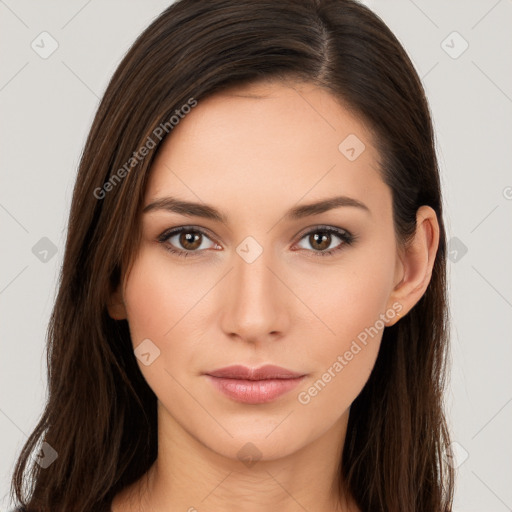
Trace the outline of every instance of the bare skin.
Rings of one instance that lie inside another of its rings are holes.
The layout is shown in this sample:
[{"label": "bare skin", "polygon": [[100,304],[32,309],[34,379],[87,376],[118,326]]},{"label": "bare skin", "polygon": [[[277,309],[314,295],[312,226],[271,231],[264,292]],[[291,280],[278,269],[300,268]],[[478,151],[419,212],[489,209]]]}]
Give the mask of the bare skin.
[{"label": "bare skin", "polygon": [[[358,512],[348,493],[337,492],[337,475],[351,404],[366,382],[375,363],[384,327],[394,324],[416,304],[428,287],[439,240],[439,228],[434,210],[424,205],[418,211],[416,236],[408,248],[397,247],[393,224],[391,191],[380,177],[377,154],[370,132],[328,92],[310,84],[266,82],[240,88],[200,101],[165,141],[152,168],[144,205],[167,196],[213,206],[227,217],[226,225],[216,220],[155,209],[143,214],[143,240],[134,265],[108,304],[111,317],[128,320],[134,349],[147,338],[161,353],[147,366],[138,361],[141,371],[158,398],[158,458],[146,475],[113,499],[112,512],[152,511],[245,512]],[[239,403],[219,392],[203,373],[234,364],[256,367],[270,363],[307,375],[298,387],[266,404]],[[368,207],[343,206],[293,220],[284,216],[292,208],[343,194]],[[183,226],[202,231],[195,246],[176,233],[163,243],[157,240],[167,229]],[[337,146],[352,133],[366,146],[352,161]],[[324,233],[319,227],[333,227],[356,236],[351,245],[335,234]],[[361,333],[372,326],[376,332],[361,344]],[[167,251],[166,245],[189,255],[182,257]],[[315,392],[312,388],[320,379],[325,385]],[[242,256],[254,255],[261,252],[251,263]],[[326,242],[314,244],[314,233]],[[342,247],[328,256],[318,253]],[[242,460],[252,456],[255,464]]]}]

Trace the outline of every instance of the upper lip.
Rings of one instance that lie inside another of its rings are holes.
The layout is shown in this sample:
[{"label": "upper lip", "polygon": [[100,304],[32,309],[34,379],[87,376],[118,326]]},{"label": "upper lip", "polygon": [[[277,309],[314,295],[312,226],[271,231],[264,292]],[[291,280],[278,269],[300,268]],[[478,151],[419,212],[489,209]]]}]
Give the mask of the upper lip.
[{"label": "upper lip", "polygon": [[251,368],[241,365],[234,365],[208,372],[205,374],[215,377],[249,380],[287,379],[302,377],[306,374],[296,372],[274,365],[265,365],[258,368]]}]

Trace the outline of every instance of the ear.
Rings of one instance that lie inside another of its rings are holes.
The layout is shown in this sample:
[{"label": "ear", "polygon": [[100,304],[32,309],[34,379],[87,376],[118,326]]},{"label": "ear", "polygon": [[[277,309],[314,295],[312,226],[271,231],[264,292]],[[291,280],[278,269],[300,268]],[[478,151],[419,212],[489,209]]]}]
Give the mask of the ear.
[{"label": "ear", "polygon": [[389,298],[389,304],[398,303],[402,305],[402,310],[398,311],[401,315],[389,321],[385,326],[391,326],[408,313],[421,298],[429,285],[439,243],[439,226],[436,213],[431,207],[424,205],[417,210],[416,219],[416,231],[414,237],[408,245],[401,250],[395,276],[396,284]]},{"label": "ear", "polygon": [[109,315],[112,319],[119,320],[126,319],[127,315],[123,297],[122,292],[122,286],[120,282],[118,286],[115,291],[111,293],[109,302],[107,305]]}]

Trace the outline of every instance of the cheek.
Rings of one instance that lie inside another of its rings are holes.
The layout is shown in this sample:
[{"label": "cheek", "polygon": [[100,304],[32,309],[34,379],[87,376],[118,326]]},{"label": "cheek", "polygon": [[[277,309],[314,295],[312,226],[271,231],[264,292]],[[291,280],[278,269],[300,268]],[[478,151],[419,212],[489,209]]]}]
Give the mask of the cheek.
[{"label": "cheek", "polygon": [[189,323],[194,306],[199,302],[207,289],[208,277],[203,275],[199,272],[186,271],[168,261],[165,256],[159,253],[163,252],[163,248],[150,248],[142,251],[139,259],[134,265],[126,286],[125,295],[126,308],[133,342],[135,346],[143,339],[153,337],[158,344],[162,347],[173,339],[173,335],[185,324]]},{"label": "cheek", "polygon": [[[303,345],[305,356],[315,370],[300,389],[297,398],[298,402],[312,414],[314,409],[320,414],[330,414],[334,418],[348,408],[367,382],[377,357],[384,327],[386,307],[392,282],[393,259],[384,257],[386,253],[378,252],[358,253],[357,261],[345,259],[343,272],[339,272],[336,280],[332,276],[337,273],[329,270],[329,276],[320,274],[315,275],[315,290],[309,293],[306,300],[321,320],[311,323],[309,339],[316,342]],[[318,334],[314,335],[314,330],[318,330]]]},{"label": "cheek", "polygon": [[325,339],[325,344],[338,350],[346,350],[352,340],[372,327],[382,330],[383,326],[379,316],[385,312],[392,287],[394,258],[392,254],[380,250],[349,253],[338,267],[323,268],[308,277],[303,283],[297,294],[315,315],[310,329],[315,327],[321,335],[319,339]]},{"label": "cheek", "polygon": [[177,302],[175,296],[171,294],[165,280],[159,273],[157,268],[142,264],[135,264],[126,287],[125,300],[133,346],[137,346],[144,338],[151,338],[157,343],[167,330],[172,327],[172,312],[175,311],[173,302]]},{"label": "cheek", "polygon": [[311,416],[322,416],[326,422],[335,420],[346,410],[359,394],[369,378],[378,354],[384,325],[380,315],[382,311],[383,297],[374,287],[367,290],[367,294],[359,300],[353,294],[350,301],[344,294],[337,297],[336,308],[325,315],[325,321],[336,334],[327,336],[316,337],[316,342],[304,348],[310,365],[313,370],[297,394],[297,401]]},{"label": "cheek", "polygon": [[[159,399],[172,396],[176,407],[186,409],[187,401],[179,384],[181,378],[177,369],[188,368],[193,357],[193,343],[187,338],[185,344],[179,330],[190,324],[190,312],[194,304],[198,299],[198,291],[193,283],[184,279],[182,273],[172,267],[163,256],[158,257],[151,249],[142,250],[138,259],[133,266],[126,285],[124,296],[131,339],[139,368],[147,383]],[[151,354],[146,360],[139,354]],[[175,346],[180,343],[179,349]]]},{"label": "cheek", "polygon": [[208,269],[192,272],[184,267],[169,262],[161,248],[146,248],[140,252],[140,256],[133,266],[125,287],[125,301],[132,344],[135,350],[149,339],[150,345],[158,356],[151,364],[146,366],[139,359],[138,364],[145,378],[154,391],[162,389],[169,389],[169,384],[173,382],[171,376],[180,379],[187,369],[194,373],[197,369],[197,340],[201,340],[204,324],[197,316],[204,301],[205,294],[214,283],[215,278]]}]

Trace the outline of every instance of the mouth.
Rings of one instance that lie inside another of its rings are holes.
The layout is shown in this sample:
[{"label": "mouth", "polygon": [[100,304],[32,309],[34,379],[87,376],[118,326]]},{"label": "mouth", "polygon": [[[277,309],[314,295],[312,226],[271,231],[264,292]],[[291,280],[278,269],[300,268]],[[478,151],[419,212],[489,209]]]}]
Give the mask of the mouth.
[{"label": "mouth", "polygon": [[218,369],[204,374],[215,388],[229,398],[238,402],[250,404],[260,404],[270,402],[274,400],[295,388],[305,378],[305,374],[291,371],[284,368],[272,365],[267,365],[254,369],[241,365],[237,365]]}]

